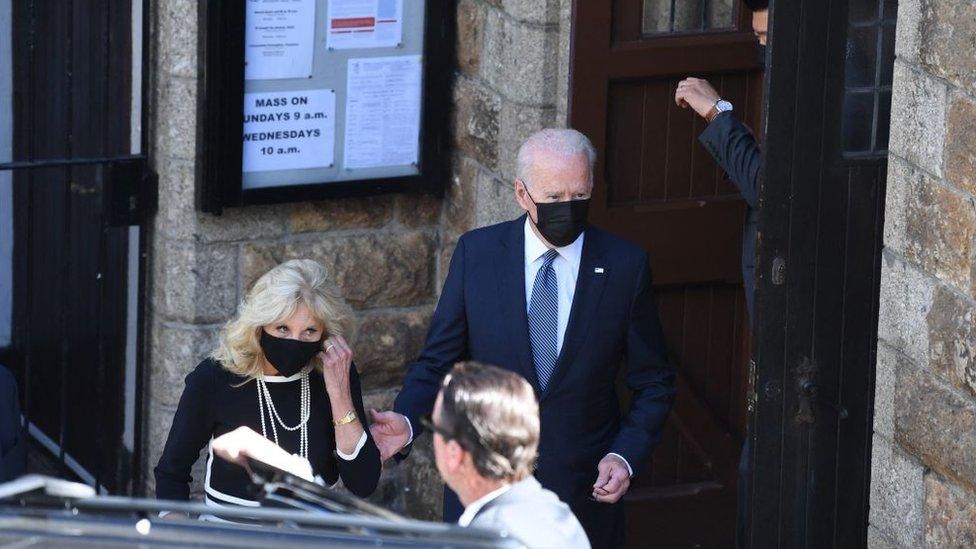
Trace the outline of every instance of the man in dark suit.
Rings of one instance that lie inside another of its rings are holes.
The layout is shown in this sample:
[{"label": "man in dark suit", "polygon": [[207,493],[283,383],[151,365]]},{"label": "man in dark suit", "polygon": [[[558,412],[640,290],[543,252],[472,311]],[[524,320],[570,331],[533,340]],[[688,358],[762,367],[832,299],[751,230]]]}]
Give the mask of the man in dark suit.
[{"label": "man in dark suit", "polygon": [[16,478],[24,474],[26,449],[21,427],[21,418],[16,380],[6,367],[0,366],[0,482],[5,482]]},{"label": "man in dark suit", "polygon": [[[754,304],[758,193],[758,181],[761,168],[761,152],[753,133],[734,115],[734,105],[722,99],[707,80],[695,78],[687,78],[678,84],[675,96],[676,104],[686,108],[690,107],[708,123],[698,139],[736,186],[747,205],[742,248],[742,270],[744,290],[749,318],[753,318]],[[738,488],[736,545],[740,547],[746,547],[745,533],[748,516],[748,498],[750,447],[748,434],[740,456]],[[765,67],[768,23],[768,0],[743,0],[753,13],[752,26],[759,45],[759,55],[761,66]],[[752,407],[754,365],[750,360],[749,399],[750,412]]]},{"label": "man in dark suit", "polygon": [[[422,354],[411,366],[392,412],[373,413],[372,433],[385,459],[403,449],[422,431],[418,418],[431,412],[442,379],[456,362],[467,359],[495,364],[523,375],[534,387],[539,398],[542,430],[536,478],[572,507],[595,547],[619,546],[623,538],[623,510],[619,501],[630,486],[630,477],[649,456],[658,440],[673,399],[674,372],[668,361],[651,284],[651,273],[646,252],[631,243],[585,224],[593,183],[594,150],[588,139],[576,130],[546,129],[531,136],[519,149],[515,198],[526,214],[516,220],[471,231],[459,239]],[[620,367],[632,396],[630,410],[621,417],[615,384]],[[453,492],[445,496],[445,520],[456,520],[462,510]]]}]

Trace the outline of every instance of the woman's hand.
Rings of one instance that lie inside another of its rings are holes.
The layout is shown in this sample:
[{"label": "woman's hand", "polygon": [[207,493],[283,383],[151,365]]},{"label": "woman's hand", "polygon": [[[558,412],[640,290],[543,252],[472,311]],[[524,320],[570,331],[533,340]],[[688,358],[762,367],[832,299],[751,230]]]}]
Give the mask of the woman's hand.
[{"label": "woman's hand", "polygon": [[248,469],[248,457],[276,467],[311,482],[314,477],[308,461],[301,457],[290,453],[246,426],[241,426],[212,440],[211,446],[214,454],[225,460],[239,465]]},{"label": "woman's hand", "polygon": [[[332,412],[333,422],[343,419],[350,413],[356,414],[353,402],[350,374],[352,361],[352,352],[348,344],[342,336],[335,335],[323,341],[323,352],[319,353],[323,366],[323,374]],[[345,454],[352,454],[363,434],[363,418],[356,417],[356,421],[349,422],[334,426],[336,449]]]},{"label": "woman's hand", "polygon": [[245,467],[247,466],[247,458],[252,457],[273,464],[290,456],[287,452],[246,426],[241,426],[232,431],[219,436],[212,440],[211,446],[214,454],[227,461]]},{"label": "woman's hand", "polygon": [[324,349],[318,355],[322,362],[324,380],[327,391],[331,399],[344,399],[350,397],[350,369],[352,361],[352,352],[346,340],[340,335],[328,337],[322,344]]}]

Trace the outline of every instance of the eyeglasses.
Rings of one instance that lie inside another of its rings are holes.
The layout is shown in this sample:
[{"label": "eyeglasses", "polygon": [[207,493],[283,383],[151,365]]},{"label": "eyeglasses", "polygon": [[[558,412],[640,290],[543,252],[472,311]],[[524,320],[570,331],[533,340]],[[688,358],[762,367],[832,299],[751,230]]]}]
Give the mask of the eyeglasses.
[{"label": "eyeglasses", "polygon": [[431,414],[427,414],[419,418],[420,424],[426,429],[441,436],[445,442],[454,441],[468,452],[473,452],[475,447],[481,447],[481,443],[477,442],[477,437],[473,440],[464,440],[471,437],[465,437],[458,434],[449,432],[447,429],[434,423]]},{"label": "eyeglasses", "polygon": [[442,427],[434,424],[431,413],[420,417],[420,422],[423,427],[428,430],[436,433],[442,436],[447,441],[455,439],[455,437]]}]

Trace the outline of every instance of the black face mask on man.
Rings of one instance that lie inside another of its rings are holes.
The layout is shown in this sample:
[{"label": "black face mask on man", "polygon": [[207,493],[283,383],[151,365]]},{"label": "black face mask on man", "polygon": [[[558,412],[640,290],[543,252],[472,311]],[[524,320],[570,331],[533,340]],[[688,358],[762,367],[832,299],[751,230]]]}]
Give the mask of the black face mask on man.
[{"label": "black face mask on man", "polygon": [[557,247],[564,247],[574,242],[580,235],[586,227],[590,199],[584,199],[547,203],[538,203],[531,197],[526,186],[526,194],[536,207],[537,211],[537,218],[535,224],[542,236],[550,243]]},{"label": "black face mask on man", "polygon": [[759,44],[758,46],[758,50],[757,54],[761,72],[762,71],[766,71],[767,67],[766,63],[766,50],[767,46]]},{"label": "black face mask on man", "polygon": [[291,339],[275,337],[262,330],[260,344],[265,356],[270,363],[281,375],[289,377],[300,372],[321,349],[321,340],[309,342]]}]

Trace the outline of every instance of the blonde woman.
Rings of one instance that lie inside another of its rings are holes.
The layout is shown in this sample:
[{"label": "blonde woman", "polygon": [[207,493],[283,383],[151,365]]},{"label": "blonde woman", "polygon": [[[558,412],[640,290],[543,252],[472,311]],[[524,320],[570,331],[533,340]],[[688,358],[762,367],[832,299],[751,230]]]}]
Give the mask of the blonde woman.
[{"label": "blonde woman", "polygon": [[250,484],[245,470],[229,462],[214,459],[213,439],[245,426],[275,443],[327,484],[335,484],[340,478],[351,492],[364,498],[375,490],[381,470],[380,454],[364,424],[365,418],[360,383],[347,340],[352,312],[320,263],[305,259],[284,262],[261,277],[240,305],[236,318],[227,323],[221,334],[219,348],[186,376],[185,385],[162,456],[155,470],[157,498],[183,501],[189,498],[190,469],[205,445],[209,454],[204,485],[206,504],[214,506],[258,506],[248,488]]}]

